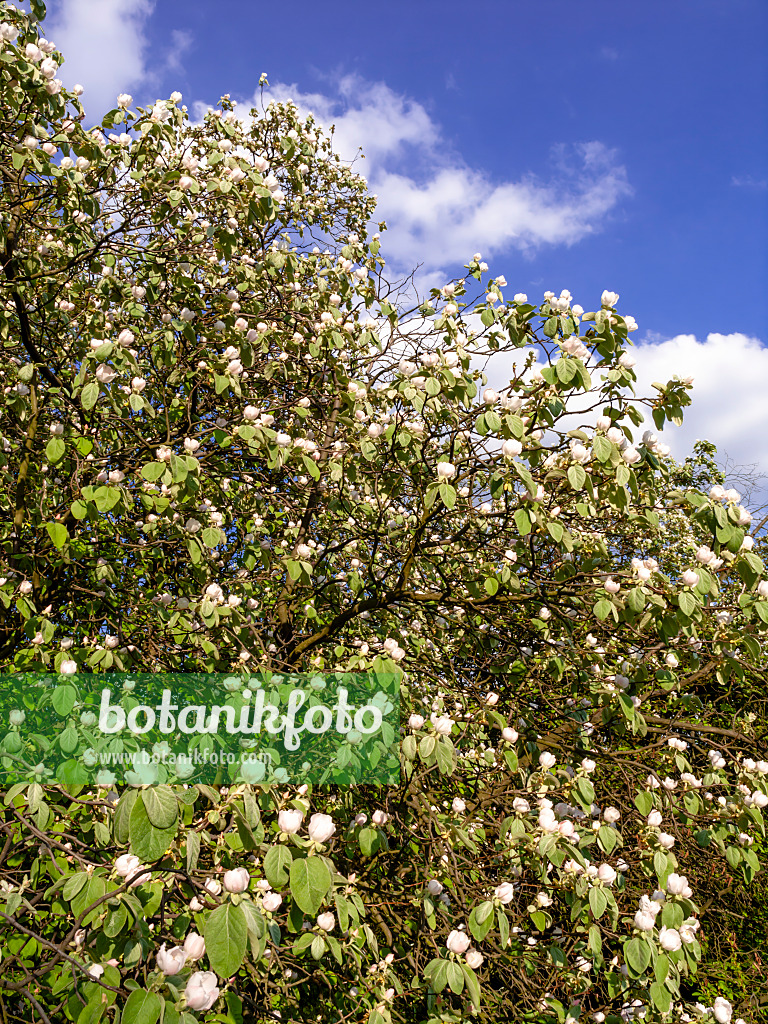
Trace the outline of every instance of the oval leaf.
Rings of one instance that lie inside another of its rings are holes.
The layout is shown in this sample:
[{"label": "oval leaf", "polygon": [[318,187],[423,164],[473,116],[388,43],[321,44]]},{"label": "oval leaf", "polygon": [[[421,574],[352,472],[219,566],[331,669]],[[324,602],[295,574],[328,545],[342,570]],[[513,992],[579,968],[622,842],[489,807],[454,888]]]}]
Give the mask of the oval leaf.
[{"label": "oval leaf", "polygon": [[206,922],[204,935],[207,955],[211,967],[220,977],[228,978],[235,974],[243,962],[247,943],[247,923],[242,908],[226,902],[214,910]]},{"label": "oval leaf", "polygon": [[316,915],[322,903],[332,884],[331,874],[325,862],[317,857],[308,857],[293,861],[290,870],[290,888],[293,898],[302,911],[312,916]]},{"label": "oval leaf", "polygon": [[156,827],[162,829],[168,829],[175,825],[178,815],[178,807],[177,800],[172,790],[168,786],[160,785],[149,787],[141,792],[141,796],[150,822]]},{"label": "oval leaf", "polygon": [[137,989],[130,994],[124,1008],[121,1020],[123,1024],[155,1024],[159,1019],[162,1007],[160,997],[155,993]]},{"label": "oval leaf", "polygon": [[152,862],[161,858],[172,842],[176,832],[176,825],[166,829],[161,829],[154,826],[148,816],[143,800],[137,798],[131,810],[129,822],[129,835],[131,850],[141,860],[145,862]]}]

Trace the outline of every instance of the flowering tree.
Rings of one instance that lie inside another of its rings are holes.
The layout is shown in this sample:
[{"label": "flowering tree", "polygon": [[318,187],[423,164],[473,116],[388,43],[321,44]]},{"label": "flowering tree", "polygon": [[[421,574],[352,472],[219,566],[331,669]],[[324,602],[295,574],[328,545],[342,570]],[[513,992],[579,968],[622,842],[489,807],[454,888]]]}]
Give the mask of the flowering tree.
[{"label": "flowering tree", "polygon": [[[674,378],[638,400],[627,335],[637,326],[610,292],[587,314],[564,292],[532,304],[474,257],[464,275],[409,311],[385,279],[367,183],[333,154],[328,136],[288,103],[238,117],[229,98],[194,125],[176,94],[144,111],[123,94],[100,126],[88,131],[79,99],[55,78],[61,56],[40,34],[41,3],[30,17],[0,4],[1,215],[0,662],[5,672],[204,672],[393,670],[402,676],[402,785],[384,790],[251,785],[243,772],[213,789],[179,766],[162,785],[116,791],[108,773],[91,772],[88,784],[56,785],[35,769],[5,793],[3,814],[0,1007],[6,1020],[142,1023],[277,1019],[385,1022],[686,1020],[708,1015],[725,1024],[735,1011],[727,999],[695,1005],[707,911],[715,918],[728,885],[754,878],[768,792],[761,662],[768,616],[768,581],[737,495],[718,484],[703,492],[649,430],[637,438],[643,404],[658,428],[681,417],[691,383]],[[89,752],[92,723],[74,700],[64,707],[76,756]],[[32,696],[20,691],[0,753],[24,756],[19,730]],[[514,368],[504,389],[491,390],[481,370],[488,358]]]}]

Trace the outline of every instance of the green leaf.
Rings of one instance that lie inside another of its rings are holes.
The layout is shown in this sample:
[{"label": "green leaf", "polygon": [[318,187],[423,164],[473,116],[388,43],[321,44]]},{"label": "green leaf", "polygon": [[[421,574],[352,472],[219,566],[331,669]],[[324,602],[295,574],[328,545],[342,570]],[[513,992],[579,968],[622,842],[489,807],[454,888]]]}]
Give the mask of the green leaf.
[{"label": "green leaf", "polygon": [[162,476],[166,469],[166,463],[161,461],[156,461],[143,466],[141,470],[141,475],[147,480],[152,482],[157,480]]},{"label": "green leaf", "polygon": [[205,925],[204,935],[208,960],[212,970],[222,977],[227,978],[235,974],[242,964],[246,952],[248,931],[245,915],[241,907],[228,902],[216,908],[209,917]]},{"label": "green leaf", "polygon": [[570,466],[567,472],[567,477],[571,487],[575,490],[581,490],[583,487],[586,480],[586,472],[582,466],[578,464],[575,464]]},{"label": "green leaf", "polygon": [[282,889],[288,881],[290,867],[293,859],[289,849],[283,845],[270,847],[264,859],[264,873],[271,886],[276,890]]},{"label": "green leaf", "polygon": [[[106,887],[104,879],[99,876],[93,876],[86,881],[86,883],[72,900],[72,911],[77,919],[93,904],[105,895]],[[98,916],[102,909],[101,905],[96,908],[84,919],[83,924],[87,923],[92,916]]]},{"label": "green leaf", "polygon": [[627,594],[626,602],[630,609],[636,613],[640,612],[645,608],[646,602],[646,596],[640,587],[633,587]]},{"label": "green leaf", "polygon": [[60,523],[46,523],[46,529],[52,542],[57,549],[63,548],[70,538],[66,527]]},{"label": "green leaf", "polygon": [[120,904],[117,908],[111,909],[104,923],[104,932],[107,937],[114,938],[120,934],[128,919],[128,910],[125,904]]},{"label": "green leaf", "polygon": [[631,970],[637,975],[643,974],[651,962],[651,950],[649,944],[642,939],[635,937],[624,945],[624,959]]},{"label": "green leaf", "polygon": [[439,492],[444,505],[449,509],[453,509],[456,502],[456,492],[454,487],[447,483],[442,483],[439,488]]},{"label": "green leaf", "polygon": [[160,859],[173,842],[176,832],[176,824],[168,828],[158,828],[153,825],[147,813],[143,800],[139,799],[134,804],[130,813],[129,826],[129,834],[131,850],[142,862],[152,862]]},{"label": "green leaf", "polygon": [[115,813],[114,824],[114,832],[116,841],[123,846],[129,842],[129,821],[131,812],[135,803],[138,798],[138,791],[134,789],[127,789],[123,793],[118,802]]},{"label": "green leaf", "polygon": [[468,992],[473,1005],[479,1010],[481,1003],[481,991],[479,981],[474,971],[466,964],[462,962],[461,967],[466,983]]},{"label": "green leaf", "polygon": [[555,368],[558,379],[566,385],[577,373],[575,361],[562,356],[555,364]]},{"label": "green leaf", "polygon": [[661,983],[665,981],[669,975],[670,963],[669,957],[662,953],[658,953],[654,967],[655,980]]},{"label": "green leaf", "polygon": [[613,444],[604,436],[599,434],[594,437],[593,444],[593,451],[597,458],[602,462],[606,462],[610,460],[613,450]]},{"label": "green leaf", "polygon": [[635,805],[639,813],[644,816],[647,816],[650,812],[653,806],[653,797],[651,793],[646,791],[644,791],[637,794],[634,800]]},{"label": "green leaf", "polygon": [[64,684],[56,687],[53,693],[51,701],[54,709],[60,716],[65,717],[70,714],[74,706],[77,696],[77,692],[74,686],[68,684]]},{"label": "green leaf", "polygon": [[613,607],[612,602],[604,598],[596,602],[593,609],[594,615],[601,621],[606,619],[611,613]]},{"label": "green leaf", "polygon": [[203,530],[201,535],[202,539],[206,546],[212,549],[221,543],[222,537],[221,531],[215,527],[208,527]]},{"label": "green leaf", "polygon": [[434,991],[438,993],[444,989],[447,983],[448,960],[439,960],[431,976],[431,984]]},{"label": "green leaf", "polygon": [[671,994],[664,984],[657,982],[653,982],[650,987],[650,995],[655,1008],[665,1013],[670,1009],[672,998]]},{"label": "green leaf", "polygon": [[91,998],[87,1004],[83,1006],[77,1018],[77,1024],[95,1024],[102,1019],[106,1009],[106,1004],[99,994]]},{"label": "green leaf", "polygon": [[170,787],[165,785],[151,786],[142,791],[141,796],[149,819],[153,826],[162,829],[169,829],[176,824],[178,813],[178,805],[176,797]]},{"label": "green leaf", "polygon": [[81,890],[89,879],[89,875],[85,872],[79,872],[67,879],[63,889],[62,894],[65,901],[71,902],[74,898]]},{"label": "green leaf", "polygon": [[509,938],[509,921],[503,908],[500,906],[497,910],[497,920],[499,931],[501,946],[502,950],[506,948]]},{"label": "green leaf", "polygon": [[58,462],[64,455],[66,448],[64,440],[60,437],[52,437],[46,445],[46,457],[49,463],[54,464]]},{"label": "green leaf", "polygon": [[609,825],[603,825],[599,828],[598,835],[600,844],[606,853],[610,854],[616,845],[617,841],[617,835],[616,830]]},{"label": "green leaf", "polygon": [[492,901],[485,901],[474,908],[470,914],[469,921],[469,928],[470,932],[476,941],[480,942],[484,939],[493,924],[493,905]]},{"label": "green leaf", "polygon": [[76,750],[79,742],[77,731],[74,727],[68,725],[59,736],[59,743],[63,751],[70,754]]},{"label": "green leaf", "polygon": [[679,929],[683,922],[684,918],[684,914],[682,908],[679,903],[667,901],[664,904],[662,911],[662,919],[661,924],[669,928]]},{"label": "green leaf", "polygon": [[600,918],[604,912],[607,906],[607,898],[605,892],[601,887],[593,886],[589,892],[589,902],[590,908],[595,918]]},{"label": "green leaf", "polygon": [[464,975],[459,965],[454,961],[449,961],[447,965],[447,970],[446,974],[449,987],[456,994],[460,994],[464,987]]},{"label": "green leaf", "polygon": [[494,596],[497,592],[499,588],[499,581],[494,577],[487,577],[484,583],[484,587],[489,596]]},{"label": "green leaf", "polygon": [[100,391],[98,383],[94,381],[90,381],[83,389],[81,393],[81,403],[84,409],[89,410],[94,407],[98,399]]},{"label": "green leaf", "polygon": [[544,326],[543,331],[546,336],[550,338],[554,338],[557,332],[558,324],[558,316],[552,316],[547,319]]},{"label": "green leaf", "polygon": [[303,912],[312,916],[316,915],[332,884],[331,874],[325,861],[317,857],[307,857],[294,860],[290,869],[290,890],[293,898]]},{"label": "green leaf", "polygon": [[373,828],[367,827],[362,829],[358,835],[358,844],[362,853],[366,857],[371,857],[378,850],[380,843],[379,834],[377,830]]},{"label": "green leaf", "polygon": [[556,543],[560,543],[564,535],[564,528],[561,522],[551,521],[546,524],[547,531]]},{"label": "green leaf", "polygon": [[199,833],[190,830],[186,835],[186,863],[187,871],[191,872],[195,870],[198,862],[201,843]]},{"label": "green leaf", "polygon": [[528,513],[525,509],[518,508],[514,514],[515,523],[521,536],[527,535],[531,530],[531,520]]},{"label": "green leaf", "polygon": [[160,1017],[163,1003],[157,994],[140,989],[136,989],[129,995],[122,1013],[121,1024],[156,1024]]},{"label": "green leaf", "polygon": [[437,764],[440,772],[445,775],[452,773],[456,765],[455,750],[451,740],[447,737],[440,737],[437,742],[434,750]]}]

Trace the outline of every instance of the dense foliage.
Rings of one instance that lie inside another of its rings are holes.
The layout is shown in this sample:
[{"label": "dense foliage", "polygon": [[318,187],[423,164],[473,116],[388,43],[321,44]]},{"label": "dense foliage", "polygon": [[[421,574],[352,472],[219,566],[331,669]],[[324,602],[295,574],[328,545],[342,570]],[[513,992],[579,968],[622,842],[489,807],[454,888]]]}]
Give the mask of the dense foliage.
[{"label": "dense foliage", "polygon": [[[333,154],[328,135],[288,103],[237,116],[229,99],[194,125],[177,95],[141,110],[125,95],[95,130],[55,76],[61,59],[36,20],[0,3],[0,339],[0,668],[5,672],[174,672],[394,671],[402,674],[402,785],[385,789],[232,784],[214,788],[172,771],[166,784],[116,790],[104,775],[82,785],[58,786],[29,763],[28,780],[6,790],[1,819],[0,1008],[4,1020],[146,1023],[275,1019],[383,1022],[687,1020],[752,1015],[747,993],[717,981],[716,936],[733,887],[754,883],[768,794],[763,673],[768,581],[738,495],[718,483],[702,488],[707,460],[680,468],[641,418],[679,422],[691,383],[675,378],[638,399],[628,336],[636,325],[610,291],[586,314],[566,291],[531,303],[473,257],[464,274],[409,310],[387,282],[367,184]],[[76,695],[63,709],[77,757],[95,742]],[[27,754],[17,713],[3,741],[3,758]],[[485,361],[510,372],[499,392],[486,387]],[[18,712],[34,707],[27,690],[18,692]]]}]

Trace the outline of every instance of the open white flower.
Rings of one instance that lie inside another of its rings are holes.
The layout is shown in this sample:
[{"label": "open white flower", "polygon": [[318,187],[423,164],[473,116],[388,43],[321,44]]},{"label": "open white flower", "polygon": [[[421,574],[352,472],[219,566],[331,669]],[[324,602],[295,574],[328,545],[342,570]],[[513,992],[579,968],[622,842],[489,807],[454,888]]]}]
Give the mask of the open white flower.
[{"label": "open white flower", "polygon": [[178,974],[183,968],[186,962],[187,956],[185,949],[179,946],[174,946],[170,950],[166,949],[165,942],[158,951],[156,957],[157,965],[162,972],[167,976],[172,976]]},{"label": "open white flower", "polygon": [[217,985],[217,977],[213,972],[207,971],[205,972],[196,972],[192,974],[185,988],[186,1003],[189,1008],[196,1011],[208,1011],[219,998],[220,991]]}]

